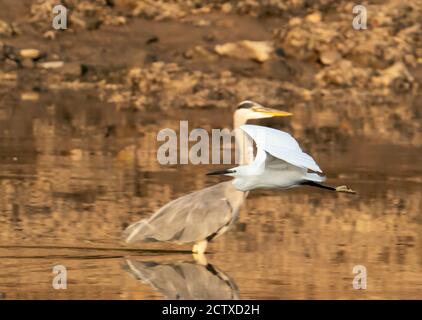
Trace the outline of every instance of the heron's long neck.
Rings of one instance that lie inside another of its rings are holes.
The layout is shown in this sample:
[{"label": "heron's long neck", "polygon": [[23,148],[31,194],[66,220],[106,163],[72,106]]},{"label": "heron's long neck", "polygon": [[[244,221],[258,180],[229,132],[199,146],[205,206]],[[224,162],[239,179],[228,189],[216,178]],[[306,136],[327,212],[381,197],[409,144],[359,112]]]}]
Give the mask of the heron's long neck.
[{"label": "heron's long neck", "polygon": [[234,121],[235,142],[236,144],[236,159],[240,165],[247,165],[253,161],[253,145],[251,140],[240,128],[241,125],[246,124],[248,118],[239,114],[235,112],[233,121]]},{"label": "heron's long neck", "polygon": [[[235,134],[236,154],[236,158],[240,165],[247,165],[253,161],[253,146],[251,140],[240,128],[241,125],[246,124],[247,120],[247,117],[243,116],[236,112],[235,111],[233,118],[233,125]],[[231,187],[238,192],[241,197],[241,203],[245,200],[249,193],[248,191],[245,192],[236,190],[232,184],[231,182],[230,185]],[[248,152],[249,147],[247,146],[251,146],[251,152]]]}]

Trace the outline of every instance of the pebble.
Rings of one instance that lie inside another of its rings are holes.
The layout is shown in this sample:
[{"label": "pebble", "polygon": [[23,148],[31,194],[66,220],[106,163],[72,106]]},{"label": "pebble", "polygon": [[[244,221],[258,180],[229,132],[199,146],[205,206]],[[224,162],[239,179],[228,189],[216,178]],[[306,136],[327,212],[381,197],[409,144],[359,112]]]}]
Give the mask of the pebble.
[{"label": "pebble", "polygon": [[37,49],[24,49],[20,50],[20,55],[22,58],[26,58],[34,60],[39,58],[41,54],[39,50]]},{"label": "pebble", "polygon": [[50,61],[48,62],[39,63],[38,66],[39,67],[45,69],[54,69],[63,67],[64,63],[63,61]]},{"label": "pebble", "polygon": [[321,13],[317,11],[318,12],[315,12],[306,16],[305,19],[307,21],[311,23],[317,23],[321,22],[322,18]]},{"label": "pebble", "polygon": [[39,93],[37,92],[31,91],[29,92],[25,92],[21,94],[21,100],[26,101],[35,101],[39,100]]},{"label": "pebble", "polygon": [[235,58],[244,59],[250,59],[255,60],[262,63],[270,59],[271,55],[274,51],[274,48],[272,42],[266,41],[255,41],[243,40],[243,41],[221,44],[223,45],[216,45],[215,50],[218,54],[228,56]]},{"label": "pebble", "polygon": [[10,37],[12,36],[14,32],[13,31],[13,27],[12,29],[11,25],[6,22],[2,20],[0,20],[0,35],[8,37]]},{"label": "pebble", "polygon": [[227,2],[228,3],[224,3],[221,7],[222,12],[228,14],[226,13],[230,13],[231,12],[233,8],[232,4]]},{"label": "pebble", "polygon": [[72,161],[78,161],[82,160],[83,154],[83,150],[78,148],[76,148],[71,150],[70,151],[70,157]]},{"label": "pebble", "polygon": [[294,17],[290,19],[288,23],[291,26],[297,26],[301,24],[302,23],[302,19],[298,17]]},{"label": "pebble", "polygon": [[320,57],[321,62],[325,65],[330,65],[338,61],[342,58],[340,54],[337,50],[333,49],[331,50],[329,50],[321,52]]},{"label": "pebble", "polygon": [[56,38],[56,34],[55,32],[50,30],[51,31],[46,31],[43,35],[43,37],[50,40],[54,40]]},{"label": "pebble", "polygon": [[209,20],[201,19],[200,20],[194,21],[194,25],[200,27],[207,27],[211,25],[211,22]]}]

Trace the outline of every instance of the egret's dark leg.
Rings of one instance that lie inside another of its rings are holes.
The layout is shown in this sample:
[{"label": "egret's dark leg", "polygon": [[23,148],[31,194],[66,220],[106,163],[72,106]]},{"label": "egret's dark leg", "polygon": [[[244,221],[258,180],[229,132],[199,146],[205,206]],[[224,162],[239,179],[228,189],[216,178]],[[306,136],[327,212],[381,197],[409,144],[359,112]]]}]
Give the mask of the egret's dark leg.
[{"label": "egret's dark leg", "polygon": [[323,185],[319,183],[312,181],[305,181],[301,183],[303,184],[301,185],[305,185],[320,188],[329,190],[334,191],[336,191],[336,188],[334,187]]},{"label": "egret's dark leg", "polygon": [[354,194],[356,193],[354,190],[350,189],[346,186],[344,186],[334,187],[325,185],[312,181],[305,181],[301,183],[303,184],[301,185],[305,185],[320,188],[332,191],[339,192],[350,193]]}]

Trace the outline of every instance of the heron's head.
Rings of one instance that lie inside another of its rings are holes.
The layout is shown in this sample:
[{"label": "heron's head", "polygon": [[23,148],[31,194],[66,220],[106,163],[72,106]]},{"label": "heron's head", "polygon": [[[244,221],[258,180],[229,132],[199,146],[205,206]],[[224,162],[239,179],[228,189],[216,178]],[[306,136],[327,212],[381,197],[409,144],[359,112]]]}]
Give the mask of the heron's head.
[{"label": "heron's head", "polygon": [[245,100],[239,103],[235,111],[235,118],[241,118],[245,120],[244,122],[251,119],[258,119],[274,117],[287,116],[291,116],[292,114],[288,112],[275,109],[271,108],[264,107],[261,105],[252,101]]}]

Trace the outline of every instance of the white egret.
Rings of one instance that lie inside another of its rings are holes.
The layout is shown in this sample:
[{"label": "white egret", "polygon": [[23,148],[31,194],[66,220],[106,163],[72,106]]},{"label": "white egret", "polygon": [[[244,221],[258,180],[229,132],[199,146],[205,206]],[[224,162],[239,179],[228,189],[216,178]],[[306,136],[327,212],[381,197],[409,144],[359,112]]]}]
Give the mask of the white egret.
[{"label": "white egret", "polygon": [[297,142],[290,134],[276,129],[254,125],[243,125],[239,128],[255,141],[257,148],[257,153],[253,162],[247,165],[243,165],[230,169],[222,170],[208,173],[208,175],[224,175],[234,177],[233,184],[237,190],[246,192],[254,189],[263,188],[267,188],[286,189],[303,185],[307,185],[326,189],[338,192],[356,193],[345,186],[335,187],[320,184],[327,178],[319,174],[323,172],[313,158],[302,150]]},{"label": "white egret", "polygon": [[[237,190],[230,180],[206,188],[175,199],[164,206],[149,218],[141,220],[130,225],[123,233],[123,238],[126,243],[162,241],[180,244],[189,243],[194,243],[192,251],[202,255],[206,249],[208,242],[226,232],[237,219],[239,210],[249,193]],[[235,140],[241,156],[240,164],[246,165],[252,160],[243,138],[243,131],[237,129],[251,119],[258,119],[279,116],[290,116],[290,113],[274,109],[264,107],[252,101],[243,101],[237,107],[233,116],[234,120]]]}]

